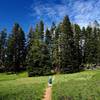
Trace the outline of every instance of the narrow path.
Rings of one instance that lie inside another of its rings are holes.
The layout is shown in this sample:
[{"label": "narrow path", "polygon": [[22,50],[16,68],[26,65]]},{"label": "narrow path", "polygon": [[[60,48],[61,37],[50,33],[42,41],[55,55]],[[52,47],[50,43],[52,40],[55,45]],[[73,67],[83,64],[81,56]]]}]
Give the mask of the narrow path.
[{"label": "narrow path", "polygon": [[47,87],[45,92],[43,100],[51,100],[52,87]]}]

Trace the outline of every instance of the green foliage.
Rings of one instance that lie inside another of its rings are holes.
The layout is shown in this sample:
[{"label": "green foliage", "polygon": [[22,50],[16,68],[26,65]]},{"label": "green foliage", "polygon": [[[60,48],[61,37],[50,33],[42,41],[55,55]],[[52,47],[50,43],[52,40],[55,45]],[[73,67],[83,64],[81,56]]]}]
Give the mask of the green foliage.
[{"label": "green foliage", "polygon": [[[76,66],[77,67],[73,70],[77,69],[75,70],[79,71],[83,69],[80,68],[80,66],[82,63],[82,50],[81,46],[82,48],[81,39],[81,30],[79,25],[77,24],[75,24],[74,27],[74,42],[75,46],[74,51],[74,56],[75,58],[74,59],[76,63],[77,63]],[[77,60],[75,60],[75,59],[76,59]]]},{"label": "green foliage", "polygon": [[44,41],[44,23],[41,19],[39,26],[39,30],[40,36],[42,41]]},{"label": "green foliage", "polygon": [[62,22],[61,22],[56,25],[53,21],[51,28],[51,29],[46,28],[48,29],[45,30],[44,22],[41,20],[38,24],[37,23],[35,28],[31,27],[28,35],[27,42],[25,39],[25,34],[23,30],[18,23],[14,24],[11,34],[10,33],[8,37],[6,37],[6,31],[4,30],[0,32],[0,72],[4,71],[9,72],[16,73],[23,70],[26,70],[26,66],[29,66],[27,67],[29,75],[29,76],[40,75],[45,75],[50,74],[51,70],[53,70],[53,72],[59,72],[68,73],[77,72],[81,70],[85,70],[84,65],[88,65],[91,66],[86,68],[89,68],[95,66],[100,65],[100,29],[96,27],[91,27],[91,26],[80,28],[81,27],[77,24],[72,24],[68,16],[65,16]]},{"label": "green foliage", "polygon": [[4,30],[0,32],[0,72],[4,72],[5,70],[5,66],[6,52],[6,48],[7,38],[7,34],[5,28]]},{"label": "green foliage", "polygon": [[[44,27],[43,29],[43,22],[40,22],[40,26],[38,25],[36,25],[36,28],[34,33],[31,33],[35,35],[34,36],[33,38],[32,36],[29,42],[31,44],[30,49],[28,52],[27,58],[28,66],[28,72],[29,76],[30,76],[45,75],[50,74],[51,70],[51,64],[50,57],[50,53],[49,49],[50,51],[49,45],[50,45],[47,41],[45,42],[44,43],[43,38],[40,37],[43,36],[44,32],[43,34],[44,29],[43,31]],[[46,39],[49,38],[47,34],[46,35]]]},{"label": "green foliage", "polygon": [[22,29],[19,25],[20,24],[15,24],[12,31],[12,34],[9,36],[7,44],[7,50],[6,55],[7,55],[6,59],[6,63],[7,71],[19,72],[21,69],[24,69],[25,63],[26,52],[25,41],[25,35]]},{"label": "green foliage", "polygon": [[51,45],[51,34],[49,30],[47,28],[46,31],[46,37],[45,42],[48,46],[49,48]]},{"label": "green foliage", "polygon": [[95,65],[99,64],[99,53],[98,55],[99,51],[99,40],[100,42],[99,37],[99,33],[97,32],[99,32],[97,28],[96,27],[92,28],[91,27],[87,27],[86,31],[85,40],[85,63],[87,64],[91,64],[89,65],[93,64],[97,64]]},{"label": "green foliage", "polygon": [[[60,66],[61,62],[60,49],[60,36],[61,30],[61,26],[59,23],[59,25],[55,27],[53,25],[54,29],[52,35],[53,35],[52,38],[52,60],[53,70],[54,68],[56,72],[59,71],[60,71],[61,64]],[[52,30],[52,29],[51,28],[51,30]]]},{"label": "green foliage", "polygon": [[[81,56],[79,54],[79,43],[77,44],[76,45],[75,42],[77,43],[77,41],[79,42],[79,40],[77,38],[79,37],[76,36],[75,39],[76,37],[76,41],[74,40],[74,34],[72,30],[71,23],[68,16],[65,16],[62,23],[62,29],[61,33],[62,31],[61,38],[61,46],[62,44],[61,49],[61,63],[62,61],[61,65],[64,72],[67,72],[65,71],[70,72],[75,72],[79,70],[79,66],[80,64],[78,60],[80,59],[77,57]],[[76,34],[75,35],[77,35],[77,33],[80,34],[77,32],[76,31],[75,29]]]}]

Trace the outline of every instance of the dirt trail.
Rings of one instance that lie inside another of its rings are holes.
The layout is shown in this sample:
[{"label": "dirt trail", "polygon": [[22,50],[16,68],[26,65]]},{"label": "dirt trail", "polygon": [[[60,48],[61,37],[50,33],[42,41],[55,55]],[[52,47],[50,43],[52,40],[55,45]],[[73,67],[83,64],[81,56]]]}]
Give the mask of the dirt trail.
[{"label": "dirt trail", "polygon": [[52,88],[53,87],[47,87],[45,92],[43,100],[51,100],[51,94],[52,90],[51,92]]}]

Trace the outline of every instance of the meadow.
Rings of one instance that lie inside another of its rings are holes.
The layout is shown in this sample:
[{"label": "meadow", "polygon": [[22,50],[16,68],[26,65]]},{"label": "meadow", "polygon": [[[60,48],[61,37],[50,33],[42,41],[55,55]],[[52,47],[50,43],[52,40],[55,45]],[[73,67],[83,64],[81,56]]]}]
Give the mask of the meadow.
[{"label": "meadow", "polygon": [[41,100],[42,97],[43,99],[43,93],[44,95],[45,88],[47,84],[47,77],[30,77],[32,78],[27,77],[27,73],[22,73],[17,75],[15,74],[12,75],[0,74],[0,100]]},{"label": "meadow", "polygon": [[[100,70],[96,70],[92,71],[84,71],[79,73],[69,74],[59,74],[53,76],[55,77],[54,79],[52,89],[52,100],[100,100]],[[0,100],[42,100],[47,84],[48,78],[48,76],[38,77],[27,77],[27,73],[25,72],[17,75],[15,74],[9,75],[3,74],[5,73],[0,74]]]},{"label": "meadow", "polygon": [[96,71],[86,71],[78,73],[72,74],[62,75],[58,75],[54,76],[56,77],[56,79],[53,84],[52,96],[52,100],[100,100],[100,71],[98,70],[94,70]]}]

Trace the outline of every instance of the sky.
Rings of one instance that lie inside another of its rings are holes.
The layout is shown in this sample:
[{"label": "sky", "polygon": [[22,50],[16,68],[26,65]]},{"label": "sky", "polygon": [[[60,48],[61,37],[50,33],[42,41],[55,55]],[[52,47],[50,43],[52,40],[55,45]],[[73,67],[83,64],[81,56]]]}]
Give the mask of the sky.
[{"label": "sky", "polygon": [[94,20],[98,20],[96,21],[100,22],[100,0],[0,0],[0,30],[3,30],[1,29],[6,28],[9,33],[10,33],[15,22],[19,23],[20,25],[27,34],[28,31],[30,26],[36,26],[34,25],[40,21],[38,20],[43,20],[46,25],[46,26],[51,27],[49,26],[53,23],[52,22],[58,23],[61,22],[64,16],[67,15],[68,15],[72,23],[77,23],[81,26],[87,26],[89,22],[93,22]]}]

